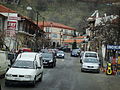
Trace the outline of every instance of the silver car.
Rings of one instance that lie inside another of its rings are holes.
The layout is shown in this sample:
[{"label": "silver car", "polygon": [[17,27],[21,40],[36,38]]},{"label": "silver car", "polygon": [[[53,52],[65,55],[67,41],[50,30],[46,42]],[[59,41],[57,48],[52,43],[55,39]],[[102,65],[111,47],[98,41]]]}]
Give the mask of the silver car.
[{"label": "silver car", "polygon": [[98,59],[93,57],[87,57],[83,59],[81,67],[81,71],[84,72],[82,71],[87,71],[98,72],[99,74],[100,70],[100,63]]},{"label": "silver car", "polygon": [[57,58],[64,58],[65,57],[65,53],[62,51],[58,51],[57,54]]}]

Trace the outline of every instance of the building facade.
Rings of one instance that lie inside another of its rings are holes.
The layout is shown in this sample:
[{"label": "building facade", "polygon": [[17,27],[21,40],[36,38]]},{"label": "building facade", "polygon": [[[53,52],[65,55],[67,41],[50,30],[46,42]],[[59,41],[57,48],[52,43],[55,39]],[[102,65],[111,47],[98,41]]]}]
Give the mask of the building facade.
[{"label": "building facade", "polygon": [[42,47],[41,42],[41,41],[45,39],[44,31],[39,28],[35,23],[35,22],[31,20],[31,19],[21,15],[17,13],[17,12],[10,9],[2,5],[0,5],[0,14],[4,16],[5,17],[7,18],[4,21],[4,26],[2,26],[4,29],[5,34],[4,39],[5,44],[4,47],[6,46],[6,47],[10,49],[8,50],[16,50],[20,48],[25,47],[30,48],[34,50]]},{"label": "building facade", "polygon": [[39,27],[40,25],[41,29],[42,27],[45,32],[48,39],[49,38],[51,41],[51,45],[56,46],[54,47],[60,46],[64,46],[65,43],[63,41],[68,39],[73,38],[74,34],[76,31],[76,29],[62,24],[53,22],[39,22]]}]

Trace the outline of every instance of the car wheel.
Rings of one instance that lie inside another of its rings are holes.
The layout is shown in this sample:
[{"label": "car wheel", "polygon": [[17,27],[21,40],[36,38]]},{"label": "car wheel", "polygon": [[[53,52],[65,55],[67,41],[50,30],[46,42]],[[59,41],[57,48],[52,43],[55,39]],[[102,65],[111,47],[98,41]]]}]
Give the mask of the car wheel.
[{"label": "car wheel", "polygon": [[39,79],[40,82],[42,82],[43,75],[43,71],[41,74],[41,77]]},{"label": "car wheel", "polygon": [[83,68],[82,70],[81,68],[81,72],[84,72]]},{"label": "car wheel", "polygon": [[54,63],[52,63],[51,66],[51,68],[54,68]]},{"label": "car wheel", "polygon": [[97,70],[97,73],[100,73],[100,70]]},{"label": "car wheel", "polygon": [[6,79],[5,81],[5,85],[6,87],[10,86],[10,84]]},{"label": "car wheel", "polygon": [[55,63],[55,68],[56,66],[56,61]]},{"label": "car wheel", "polygon": [[36,81],[36,77],[35,77],[32,83],[32,86],[35,87]]}]

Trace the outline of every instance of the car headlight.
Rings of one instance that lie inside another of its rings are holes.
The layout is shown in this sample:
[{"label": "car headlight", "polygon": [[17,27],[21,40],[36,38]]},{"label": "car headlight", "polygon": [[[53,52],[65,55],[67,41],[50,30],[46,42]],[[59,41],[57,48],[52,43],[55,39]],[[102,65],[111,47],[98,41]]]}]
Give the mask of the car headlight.
[{"label": "car headlight", "polygon": [[7,74],[4,76],[9,77],[13,76],[11,75],[13,74]]},{"label": "car headlight", "polygon": [[52,58],[49,62],[53,62]]},{"label": "car headlight", "polygon": [[23,77],[27,78],[31,78],[33,76],[29,75],[26,75]]},{"label": "car headlight", "polygon": [[64,56],[64,54],[61,55]]},{"label": "car headlight", "polygon": [[82,66],[83,68],[87,67],[87,65],[83,64]]}]

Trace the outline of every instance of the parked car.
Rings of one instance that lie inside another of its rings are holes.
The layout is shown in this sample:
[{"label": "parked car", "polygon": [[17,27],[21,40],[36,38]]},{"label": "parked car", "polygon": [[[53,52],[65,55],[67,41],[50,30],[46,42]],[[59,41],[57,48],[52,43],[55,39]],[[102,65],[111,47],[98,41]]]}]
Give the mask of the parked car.
[{"label": "parked car", "polygon": [[55,67],[56,65],[56,58],[53,53],[43,53],[42,56],[43,64],[44,66]]},{"label": "parked car", "polygon": [[81,58],[81,60],[82,60],[87,57],[93,57],[98,59],[99,61],[99,57],[97,52],[91,51],[85,51]]},{"label": "parked car", "polygon": [[65,55],[64,51],[58,51],[57,54],[57,58],[64,58],[65,56]]},{"label": "parked car", "polygon": [[10,60],[8,60],[8,56],[6,51],[0,51],[0,76],[5,74],[7,70],[8,69],[10,64]]},{"label": "parked car", "polygon": [[77,58],[80,54],[80,49],[73,49],[71,52],[71,56],[76,56]]},{"label": "parked car", "polygon": [[20,53],[17,58],[15,62],[7,72],[5,75],[5,85],[7,86],[11,84],[12,83],[29,83],[34,86],[35,86],[37,80],[38,81],[42,81],[43,71],[43,63],[41,59],[41,57],[39,53],[31,52],[22,52],[24,53]]},{"label": "parked car", "polygon": [[82,73],[83,71],[87,71],[98,72],[99,74],[100,70],[100,63],[98,59],[93,57],[87,57],[85,58],[84,58],[83,62],[82,60],[81,69]]}]

